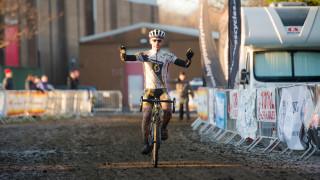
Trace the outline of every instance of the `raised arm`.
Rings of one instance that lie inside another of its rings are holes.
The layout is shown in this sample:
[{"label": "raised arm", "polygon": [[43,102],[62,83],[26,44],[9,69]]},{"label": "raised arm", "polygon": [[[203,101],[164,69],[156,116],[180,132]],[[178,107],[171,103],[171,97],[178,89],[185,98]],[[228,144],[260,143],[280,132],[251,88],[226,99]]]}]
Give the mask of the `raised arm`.
[{"label": "raised arm", "polygon": [[136,61],[136,56],[134,55],[127,55],[126,52],[126,47],[125,46],[121,46],[120,49],[120,57],[121,61]]},{"label": "raised arm", "polygon": [[194,54],[194,53],[191,49],[190,47],[187,51],[186,55],[187,59],[185,61],[180,59],[176,59],[174,63],[175,64],[181,67],[188,68],[191,64],[191,60]]}]

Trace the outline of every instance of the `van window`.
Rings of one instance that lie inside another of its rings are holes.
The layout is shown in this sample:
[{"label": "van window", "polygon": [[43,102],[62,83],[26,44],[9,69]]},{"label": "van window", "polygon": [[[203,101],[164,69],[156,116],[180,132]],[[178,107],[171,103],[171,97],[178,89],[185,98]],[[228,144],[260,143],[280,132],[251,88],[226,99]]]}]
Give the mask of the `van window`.
[{"label": "van window", "polygon": [[294,54],[294,62],[295,76],[320,76],[320,69],[319,71],[320,65],[320,53],[318,52],[298,52]]},{"label": "van window", "polygon": [[297,82],[320,81],[320,73],[319,69],[320,65],[320,51],[261,51],[259,52],[254,52],[254,76],[257,80],[266,82],[271,81],[280,82],[284,82],[288,81]]},{"label": "van window", "polygon": [[257,52],[255,55],[255,75],[259,77],[283,77],[292,76],[291,59],[290,53],[286,52]]}]

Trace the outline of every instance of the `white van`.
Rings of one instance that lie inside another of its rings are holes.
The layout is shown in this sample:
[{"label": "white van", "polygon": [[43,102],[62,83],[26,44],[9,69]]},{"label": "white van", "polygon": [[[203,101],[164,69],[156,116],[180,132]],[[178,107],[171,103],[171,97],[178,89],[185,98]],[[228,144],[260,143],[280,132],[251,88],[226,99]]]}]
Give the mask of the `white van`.
[{"label": "white van", "polygon": [[281,7],[250,7],[242,8],[242,35],[240,53],[239,72],[236,78],[235,88],[257,88],[272,87],[295,84],[295,83],[316,84],[320,84],[320,8],[307,6],[285,6]]}]

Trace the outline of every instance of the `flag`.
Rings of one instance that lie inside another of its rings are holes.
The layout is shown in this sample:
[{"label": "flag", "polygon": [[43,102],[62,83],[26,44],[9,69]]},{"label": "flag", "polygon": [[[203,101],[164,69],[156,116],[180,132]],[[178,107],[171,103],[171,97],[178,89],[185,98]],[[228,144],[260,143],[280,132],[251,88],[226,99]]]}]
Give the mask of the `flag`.
[{"label": "flag", "polygon": [[208,11],[209,9],[207,0],[200,0],[200,8],[199,31],[199,39],[201,54],[201,63],[203,72],[203,76],[207,87],[223,87],[227,85],[227,84],[222,68],[221,64],[219,60],[218,55],[214,41],[212,37],[212,32],[210,28],[209,14]]},{"label": "flag", "polygon": [[229,40],[229,55],[228,59],[229,66],[228,77],[228,87],[229,89],[233,89],[235,80],[239,67],[239,53],[241,41],[241,21],[240,6],[241,8],[240,0],[229,0],[228,4],[229,20],[229,26],[228,30]]}]

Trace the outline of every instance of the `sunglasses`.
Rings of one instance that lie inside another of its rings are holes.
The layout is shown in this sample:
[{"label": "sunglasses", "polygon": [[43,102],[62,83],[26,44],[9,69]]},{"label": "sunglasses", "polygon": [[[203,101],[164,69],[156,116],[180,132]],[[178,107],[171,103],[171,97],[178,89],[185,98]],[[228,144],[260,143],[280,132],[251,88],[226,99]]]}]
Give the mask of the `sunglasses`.
[{"label": "sunglasses", "polygon": [[153,42],[157,42],[160,43],[164,40],[160,39],[152,39]]}]

